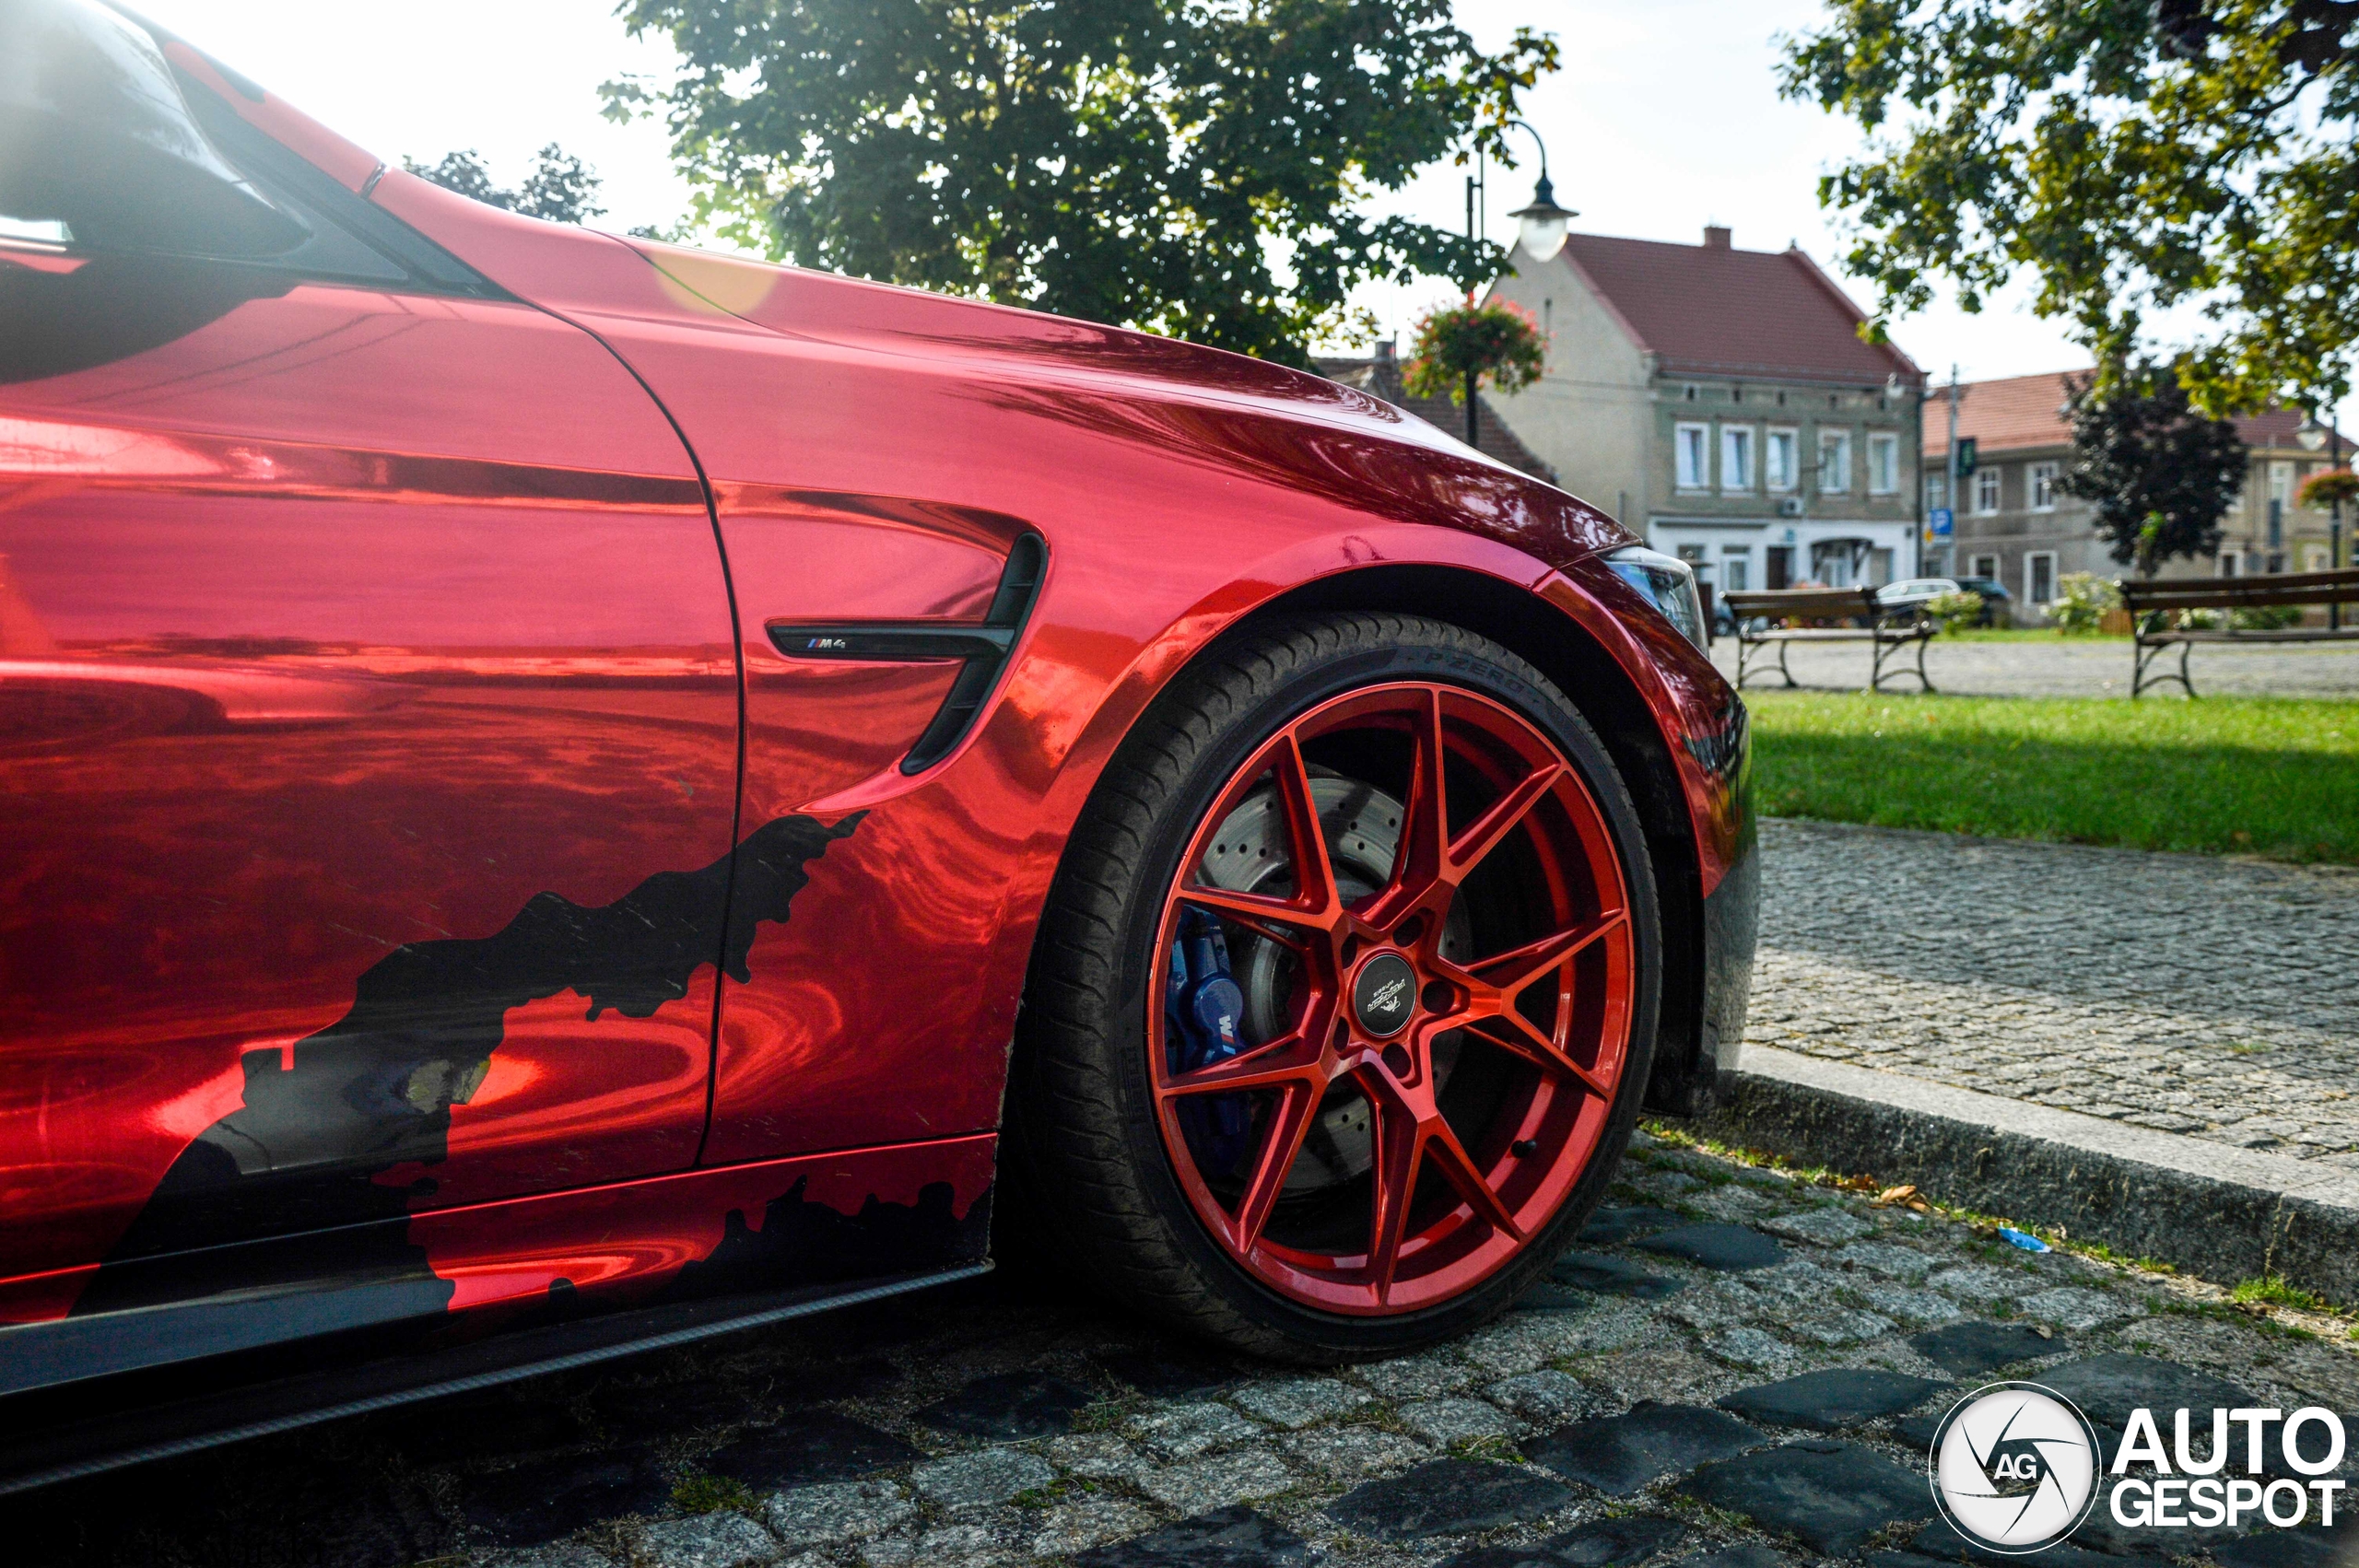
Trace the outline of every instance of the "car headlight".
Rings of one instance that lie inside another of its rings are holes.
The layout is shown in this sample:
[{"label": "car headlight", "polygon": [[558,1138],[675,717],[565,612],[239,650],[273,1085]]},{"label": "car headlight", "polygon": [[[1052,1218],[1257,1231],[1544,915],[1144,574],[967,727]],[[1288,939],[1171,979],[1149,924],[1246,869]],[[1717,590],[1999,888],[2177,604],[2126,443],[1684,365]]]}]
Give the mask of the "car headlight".
[{"label": "car headlight", "polygon": [[1657,608],[1672,625],[1699,649],[1708,649],[1708,630],[1694,571],[1688,563],[1642,545],[1631,545],[1607,554],[1603,558],[1609,568]]}]

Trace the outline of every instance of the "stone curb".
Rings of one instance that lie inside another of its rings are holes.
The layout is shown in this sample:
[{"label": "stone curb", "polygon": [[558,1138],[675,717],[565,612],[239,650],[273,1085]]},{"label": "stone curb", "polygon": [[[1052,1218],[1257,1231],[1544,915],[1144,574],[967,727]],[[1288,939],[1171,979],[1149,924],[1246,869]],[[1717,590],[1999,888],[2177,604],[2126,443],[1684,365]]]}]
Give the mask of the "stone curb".
[{"label": "stone curb", "polygon": [[2271,1273],[2338,1303],[2359,1303],[2359,1174],[1770,1047],[1747,1047],[1742,1070],[1723,1080],[1723,1105],[1700,1125],[1705,1133],[1732,1145],[1765,1149],[1799,1163],[1919,1185],[1930,1197],[1979,1211],[2066,1228],[2071,1238],[2162,1261],[2224,1284]]}]

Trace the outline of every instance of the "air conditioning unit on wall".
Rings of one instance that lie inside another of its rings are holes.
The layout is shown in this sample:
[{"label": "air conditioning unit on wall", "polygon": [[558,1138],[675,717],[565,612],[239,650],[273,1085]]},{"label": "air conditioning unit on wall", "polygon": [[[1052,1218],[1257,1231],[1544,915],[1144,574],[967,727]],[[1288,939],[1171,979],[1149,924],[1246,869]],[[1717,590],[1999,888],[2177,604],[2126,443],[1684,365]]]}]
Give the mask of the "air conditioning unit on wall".
[{"label": "air conditioning unit on wall", "polygon": [[1800,518],[1803,513],[1804,509],[1802,500],[1796,497],[1787,497],[1779,499],[1778,503],[1778,515],[1786,518]]}]

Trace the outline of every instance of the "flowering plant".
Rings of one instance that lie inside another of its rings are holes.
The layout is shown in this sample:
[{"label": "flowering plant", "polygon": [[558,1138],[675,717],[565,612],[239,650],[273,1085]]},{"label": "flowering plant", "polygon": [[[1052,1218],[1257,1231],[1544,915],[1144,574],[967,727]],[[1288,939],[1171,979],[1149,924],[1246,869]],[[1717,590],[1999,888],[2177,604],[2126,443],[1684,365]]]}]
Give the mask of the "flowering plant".
[{"label": "flowering plant", "polygon": [[2310,477],[2301,486],[2297,499],[2304,508],[2315,510],[2324,510],[2336,501],[2349,502],[2359,499],[2359,476],[2347,467],[2327,469]]},{"label": "flowering plant", "polygon": [[2058,597],[2049,608],[2050,623],[2064,635],[2080,635],[2101,630],[2106,614],[2121,607],[2121,599],[2118,585],[2089,572],[2066,573],[2058,581]]},{"label": "flowering plant", "polygon": [[1505,300],[1481,305],[1471,300],[1432,310],[1416,322],[1411,357],[1403,367],[1403,386],[1413,397],[1448,397],[1462,404],[1468,380],[1510,392],[1535,383],[1544,369],[1547,340],[1528,310]]}]

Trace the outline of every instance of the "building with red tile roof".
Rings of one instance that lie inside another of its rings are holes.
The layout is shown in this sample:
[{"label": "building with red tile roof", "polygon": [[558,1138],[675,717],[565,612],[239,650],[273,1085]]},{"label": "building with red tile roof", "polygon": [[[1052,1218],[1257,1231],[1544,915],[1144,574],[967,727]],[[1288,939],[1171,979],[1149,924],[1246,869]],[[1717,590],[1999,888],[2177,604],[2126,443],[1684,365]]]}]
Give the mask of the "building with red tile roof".
[{"label": "building with red tile roof", "polygon": [[[1977,470],[1960,482],[1955,513],[1958,574],[1999,579],[2015,598],[2018,620],[2036,620],[2064,574],[2084,571],[2113,579],[2127,571],[2094,531],[2092,504],[2064,492],[2061,482],[2071,463],[2070,399],[2073,382],[2091,373],[2083,369],[1966,382],[1958,404],[1958,436],[1976,440]],[[2319,570],[2330,565],[2329,518],[2297,506],[2300,483],[2328,463],[2329,452],[2307,450],[2298,439],[2303,415],[2280,407],[2232,421],[2250,450],[2248,482],[2223,523],[2224,538],[2217,559],[2168,562],[2161,576],[2178,577]],[[1928,509],[1948,505],[1949,388],[1929,388],[1924,404],[1922,435]]]},{"label": "building with red tile roof", "polygon": [[1574,233],[1557,255],[1542,263],[1519,248],[1491,297],[1528,308],[1551,338],[1546,371],[1535,386],[1493,401],[1500,416],[1570,489],[1696,566],[1717,589],[1892,580],[1917,571],[1920,369],[1895,345],[1863,338],[1864,314],[1820,267],[1797,248],[1765,252],[1734,248],[1728,228],[1709,227],[1698,246]]}]

